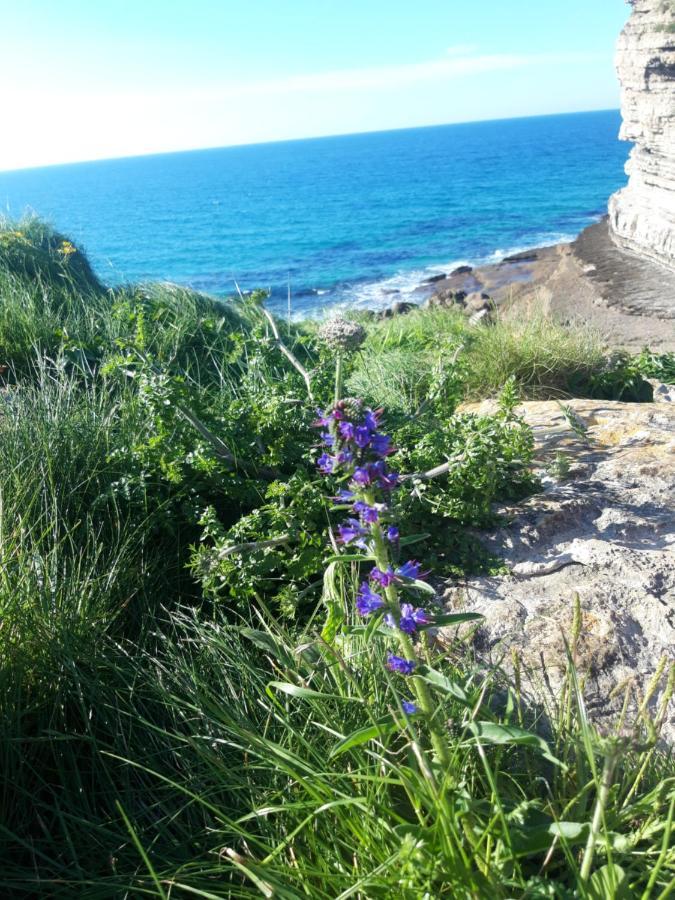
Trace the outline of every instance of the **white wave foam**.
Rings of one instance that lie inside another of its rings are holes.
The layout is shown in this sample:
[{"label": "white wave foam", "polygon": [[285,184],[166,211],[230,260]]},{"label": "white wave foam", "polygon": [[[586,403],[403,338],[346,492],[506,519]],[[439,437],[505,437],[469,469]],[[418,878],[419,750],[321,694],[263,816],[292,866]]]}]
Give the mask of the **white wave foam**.
[{"label": "white wave foam", "polygon": [[577,233],[557,232],[536,233],[528,243],[504,248],[498,248],[488,255],[478,257],[457,259],[444,263],[433,264],[423,268],[400,272],[381,280],[341,286],[333,290],[316,290],[317,296],[329,295],[328,302],[316,309],[299,311],[294,315],[299,318],[309,317],[321,317],[341,311],[354,310],[381,310],[397,302],[411,302],[419,304],[433,291],[433,285],[424,282],[434,275],[447,274],[462,265],[479,266],[500,263],[504,258],[541,247],[571,242],[576,239]]}]

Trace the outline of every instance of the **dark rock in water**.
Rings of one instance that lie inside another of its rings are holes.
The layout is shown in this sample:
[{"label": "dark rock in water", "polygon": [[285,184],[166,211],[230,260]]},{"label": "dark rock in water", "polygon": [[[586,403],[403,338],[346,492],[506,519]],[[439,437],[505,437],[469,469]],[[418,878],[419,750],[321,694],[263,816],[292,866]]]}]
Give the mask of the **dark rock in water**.
[{"label": "dark rock in water", "polygon": [[399,294],[401,290],[397,289],[383,289],[382,293],[385,295],[392,295]]},{"label": "dark rock in water", "polygon": [[433,284],[445,280],[446,276],[445,274],[437,274],[424,279],[423,284]]},{"label": "dark rock in water", "polygon": [[505,257],[501,262],[501,264],[524,263],[535,262],[538,258],[538,253],[535,251],[526,251],[519,253]]},{"label": "dark rock in water", "polygon": [[450,273],[450,277],[471,274],[473,271],[473,267],[469,265],[463,265],[456,268]]}]

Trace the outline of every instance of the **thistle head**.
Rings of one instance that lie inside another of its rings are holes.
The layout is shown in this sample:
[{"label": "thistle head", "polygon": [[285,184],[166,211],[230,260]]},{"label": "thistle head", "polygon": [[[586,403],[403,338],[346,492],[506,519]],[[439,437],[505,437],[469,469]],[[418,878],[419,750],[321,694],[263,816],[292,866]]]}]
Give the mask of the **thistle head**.
[{"label": "thistle head", "polygon": [[318,330],[318,338],[337,354],[354,353],[364,342],[366,335],[365,329],[357,323],[346,319],[339,315],[325,322]]}]

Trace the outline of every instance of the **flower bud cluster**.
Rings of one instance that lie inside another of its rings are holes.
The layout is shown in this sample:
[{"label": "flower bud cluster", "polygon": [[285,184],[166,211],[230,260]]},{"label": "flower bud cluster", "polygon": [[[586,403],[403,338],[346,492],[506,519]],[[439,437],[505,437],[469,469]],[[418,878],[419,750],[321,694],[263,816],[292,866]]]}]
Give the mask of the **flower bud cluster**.
[{"label": "flower bud cluster", "polygon": [[330,349],[339,354],[354,352],[361,346],[366,337],[366,332],[363,326],[337,315],[323,324],[318,331],[318,336]]}]

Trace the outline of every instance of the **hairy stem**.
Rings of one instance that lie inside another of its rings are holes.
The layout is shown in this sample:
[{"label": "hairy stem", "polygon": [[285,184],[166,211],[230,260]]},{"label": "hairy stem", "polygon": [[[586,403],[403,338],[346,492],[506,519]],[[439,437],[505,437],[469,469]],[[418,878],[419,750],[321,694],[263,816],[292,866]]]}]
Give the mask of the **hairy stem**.
[{"label": "hairy stem", "polygon": [[282,341],[278,328],[274,319],[270,312],[262,305],[261,310],[268,321],[273,332],[275,343],[278,348],[287,358],[292,365],[300,374],[305,382],[307,388],[308,396],[311,402],[314,401],[311,383],[311,378],[308,372],[288,347]]},{"label": "hairy stem", "polygon": [[[443,733],[434,722],[435,710],[431,695],[425,682],[418,676],[412,676],[413,688],[421,710],[428,720],[431,736],[432,745],[439,761],[443,767],[449,767],[450,761],[447,743]],[[381,571],[385,571],[391,564],[390,555],[378,523],[374,523],[372,530],[376,562]],[[416,656],[411,638],[403,630],[397,629],[397,635],[400,649],[402,654],[407,660],[416,661]],[[392,584],[385,589],[390,611],[397,619],[400,614],[398,592],[396,586]],[[372,494],[368,493],[365,501],[372,505],[375,499]]]}]

